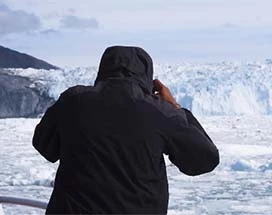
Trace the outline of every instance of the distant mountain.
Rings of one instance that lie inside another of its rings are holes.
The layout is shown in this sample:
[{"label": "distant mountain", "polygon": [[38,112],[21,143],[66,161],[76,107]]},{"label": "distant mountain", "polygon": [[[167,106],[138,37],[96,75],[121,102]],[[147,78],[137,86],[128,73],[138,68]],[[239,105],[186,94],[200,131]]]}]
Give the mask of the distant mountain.
[{"label": "distant mountain", "polygon": [[26,54],[22,53],[0,46],[0,68],[24,68],[24,69],[28,68],[43,69],[47,70],[52,69],[57,69],[59,68],[46,62]]}]

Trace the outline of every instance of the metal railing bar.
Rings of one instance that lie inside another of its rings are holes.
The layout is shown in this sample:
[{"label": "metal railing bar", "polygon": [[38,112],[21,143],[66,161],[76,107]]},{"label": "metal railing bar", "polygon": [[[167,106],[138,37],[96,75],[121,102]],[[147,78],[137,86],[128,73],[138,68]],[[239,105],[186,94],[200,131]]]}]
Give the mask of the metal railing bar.
[{"label": "metal railing bar", "polygon": [[24,198],[20,198],[7,196],[0,196],[0,204],[13,204],[26,206],[31,207],[39,208],[40,209],[44,209],[44,211],[47,207],[47,203],[45,202],[34,200]]}]

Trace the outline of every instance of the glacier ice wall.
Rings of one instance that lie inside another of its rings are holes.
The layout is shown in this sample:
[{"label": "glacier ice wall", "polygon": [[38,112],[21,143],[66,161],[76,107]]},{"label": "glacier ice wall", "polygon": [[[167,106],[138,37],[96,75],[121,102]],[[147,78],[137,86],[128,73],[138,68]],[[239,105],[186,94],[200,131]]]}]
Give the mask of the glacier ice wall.
[{"label": "glacier ice wall", "polygon": [[[270,60],[262,63],[255,62],[247,63],[238,62],[234,63],[225,62],[209,64],[198,64],[182,63],[178,65],[154,65],[154,78],[158,78],[170,88],[177,100],[182,106],[192,110],[194,114],[199,115],[260,115],[272,113],[272,64]],[[92,85],[96,77],[97,67],[92,67],[82,68],[67,68],[60,70],[53,70],[17,69],[9,72],[17,75],[26,76],[30,78],[36,86],[40,86],[52,97],[57,99],[61,92],[74,85]]]},{"label": "glacier ice wall", "polygon": [[217,64],[210,64],[200,65],[184,64],[176,66],[155,66],[157,77],[165,82],[174,93],[177,100],[185,107],[190,109],[197,115],[244,115],[257,114],[259,115],[272,113],[272,64],[268,63],[223,63]]}]

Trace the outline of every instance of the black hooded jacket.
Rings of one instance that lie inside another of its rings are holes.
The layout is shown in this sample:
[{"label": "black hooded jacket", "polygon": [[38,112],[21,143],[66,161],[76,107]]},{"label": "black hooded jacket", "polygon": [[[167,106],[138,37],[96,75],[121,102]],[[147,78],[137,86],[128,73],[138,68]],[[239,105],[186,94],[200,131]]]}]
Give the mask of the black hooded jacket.
[{"label": "black hooded jacket", "polygon": [[36,127],[33,139],[33,146],[50,162],[60,161],[55,180],[54,189],[47,208],[47,214],[67,213],[96,214],[102,213],[109,214],[166,214],[168,205],[168,186],[165,163],[163,154],[169,155],[170,161],[178,167],[180,171],[188,175],[197,175],[212,171],[219,162],[219,154],[216,147],[190,111],[182,108],[178,110],[169,103],[152,93],[152,86],[153,67],[151,58],[142,48],[130,47],[115,46],[107,49],[102,57],[97,78],[94,86],[77,86],[70,88],[63,93],[55,104],[47,110],[41,121]]}]

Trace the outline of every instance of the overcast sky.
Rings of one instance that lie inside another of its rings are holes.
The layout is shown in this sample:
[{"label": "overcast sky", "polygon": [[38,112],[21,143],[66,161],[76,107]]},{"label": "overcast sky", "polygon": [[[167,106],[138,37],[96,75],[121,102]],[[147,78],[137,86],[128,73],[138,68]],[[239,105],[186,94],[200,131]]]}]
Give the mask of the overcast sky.
[{"label": "overcast sky", "polygon": [[132,1],[126,0],[99,0],[95,1],[87,0],[0,0],[0,45],[33,55],[46,60],[53,64],[60,66],[87,66],[98,65],[102,53],[107,46],[116,45],[133,45],[140,46],[147,50],[153,58],[155,63],[178,63],[182,61],[199,62],[211,62],[225,60],[263,60],[267,58],[272,58],[272,17],[271,12],[272,0],[136,0]]}]

